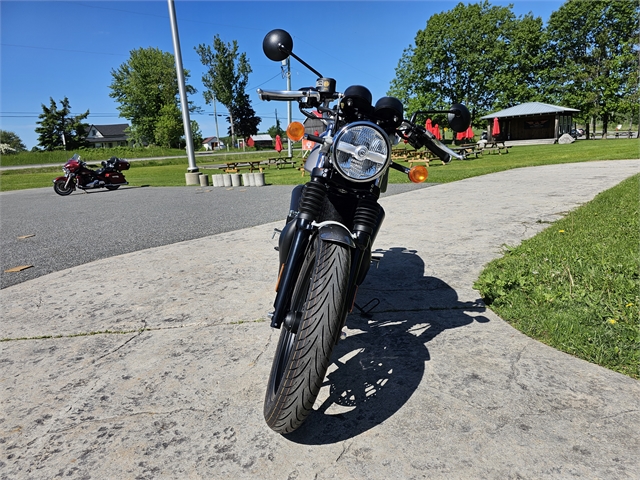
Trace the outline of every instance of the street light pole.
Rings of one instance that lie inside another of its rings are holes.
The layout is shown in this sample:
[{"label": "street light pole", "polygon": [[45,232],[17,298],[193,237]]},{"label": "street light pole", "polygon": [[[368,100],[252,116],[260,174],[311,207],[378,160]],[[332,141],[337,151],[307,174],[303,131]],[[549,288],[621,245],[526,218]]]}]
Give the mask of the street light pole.
[{"label": "street light pole", "polygon": [[[286,67],[286,73],[285,73],[287,81],[287,90],[291,90],[291,79],[290,64],[290,60],[288,56],[282,63],[283,67]],[[287,125],[291,124],[292,118],[292,102],[288,100],[287,105]],[[292,144],[291,140],[287,137],[288,143],[288,156],[292,158]]]},{"label": "street light pole", "polygon": [[171,24],[178,85],[182,110],[182,115],[184,127],[187,154],[189,163],[188,173],[197,173],[199,170],[196,164],[193,148],[193,143],[186,91],[180,45],[175,11],[174,0],[168,0],[168,5]]}]

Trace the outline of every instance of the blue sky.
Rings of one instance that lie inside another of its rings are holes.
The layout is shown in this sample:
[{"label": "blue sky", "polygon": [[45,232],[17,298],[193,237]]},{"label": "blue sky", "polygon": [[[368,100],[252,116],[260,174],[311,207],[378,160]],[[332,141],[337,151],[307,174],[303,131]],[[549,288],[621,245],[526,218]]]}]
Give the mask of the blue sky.
[{"label": "blue sky", "polygon": [[[264,132],[275,123],[276,109],[282,125],[286,126],[286,103],[259,101],[254,89],[286,89],[286,82],[280,74],[280,64],[267,60],[262,51],[262,39],[270,29],[283,28],[293,35],[295,53],[325,76],[335,78],[339,92],[353,84],[366,85],[373,93],[374,101],[386,94],[404,49],[411,45],[418,30],[423,29],[431,15],[452,9],[458,2],[442,0],[432,1],[390,2],[386,1],[330,2],[220,2],[175,0],[175,5],[184,68],[190,71],[189,83],[199,91],[189,99],[204,109],[205,113],[193,115],[205,137],[216,134],[212,107],[204,103],[201,78],[205,70],[193,48],[200,44],[211,44],[216,33],[227,43],[237,39],[240,52],[246,52],[253,71],[249,78],[249,90],[253,108],[262,119],[259,130]],[[117,103],[109,97],[112,71],[128,60],[130,51],[137,48],[154,47],[173,53],[173,48],[167,1],[121,1],[101,2],[79,1],[1,1],[0,5],[0,129],[16,132],[29,149],[37,144],[36,122],[44,104],[48,105],[51,96],[58,104],[66,95],[75,114],[91,111],[86,122],[96,124],[127,123],[118,116]],[[546,21],[564,2],[556,0],[493,0],[492,5],[513,5],[513,12],[519,16],[530,12]],[[315,75],[292,59],[292,88],[314,85]],[[219,116],[220,136],[226,136],[228,124]],[[293,119],[303,118],[294,106]],[[218,104],[218,113],[226,113],[226,109]]]}]

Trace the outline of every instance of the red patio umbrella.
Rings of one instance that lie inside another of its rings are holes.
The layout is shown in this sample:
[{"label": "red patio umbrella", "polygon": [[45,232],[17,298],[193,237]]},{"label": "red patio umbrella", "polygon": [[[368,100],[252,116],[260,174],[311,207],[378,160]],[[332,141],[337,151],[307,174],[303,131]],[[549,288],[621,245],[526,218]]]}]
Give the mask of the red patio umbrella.
[{"label": "red patio umbrella", "polygon": [[435,136],[437,140],[442,140],[442,136],[440,132],[440,129],[438,124],[435,124],[433,127],[433,131],[432,131]]},{"label": "red patio umbrella", "polygon": [[467,138],[471,140],[474,138],[474,134],[473,130],[471,126],[469,126],[465,133],[466,138]]},{"label": "red patio umbrella", "polygon": [[425,128],[428,132],[433,133],[432,121],[429,117],[426,121],[425,126]]},{"label": "red patio umbrella", "polygon": [[283,149],[283,147],[280,135],[276,135],[275,148],[275,149],[279,154]]},{"label": "red patio umbrella", "polygon": [[497,117],[494,117],[492,133],[492,136],[495,136],[500,134],[500,128],[499,121]]},{"label": "red patio umbrella", "polygon": [[456,140],[463,140],[465,138],[466,132],[457,132],[456,136]]}]

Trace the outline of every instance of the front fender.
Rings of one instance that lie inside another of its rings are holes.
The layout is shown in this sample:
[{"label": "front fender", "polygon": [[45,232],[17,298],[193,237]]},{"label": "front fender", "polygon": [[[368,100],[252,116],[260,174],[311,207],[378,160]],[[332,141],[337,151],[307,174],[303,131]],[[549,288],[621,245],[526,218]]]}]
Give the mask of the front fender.
[{"label": "front fender", "polygon": [[318,233],[319,237],[324,241],[341,244],[351,248],[357,248],[351,233],[348,228],[341,224],[336,222],[324,222],[319,226]]},{"label": "front fender", "polygon": [[59,176],[61,177],[56,177],[53,181],[53,183],[55,183],[62,180],[66,182],[67,177],[65,176]]}]

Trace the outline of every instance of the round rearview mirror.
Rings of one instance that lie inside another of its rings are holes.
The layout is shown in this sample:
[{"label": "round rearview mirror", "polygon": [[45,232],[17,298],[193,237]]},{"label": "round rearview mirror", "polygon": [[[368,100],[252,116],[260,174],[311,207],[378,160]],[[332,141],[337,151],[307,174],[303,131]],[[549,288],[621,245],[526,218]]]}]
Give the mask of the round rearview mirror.
[{"label": "round rearview mirror", "polygon": [[448,122],[452,130],[459,132],[463,132],[467,130],[470,124],[471,118],[470,112],[464,105],[460,104],[454,104],[449,111],[448,116]]},{"label": "round rearview mirror", "polygon": [[292,51],[293,47],[293,40],[289,33],[281,29],[275,29],[268,33],[263,40],[263,51],[268,58],[273,61],[281,61],[286,59]]}]

